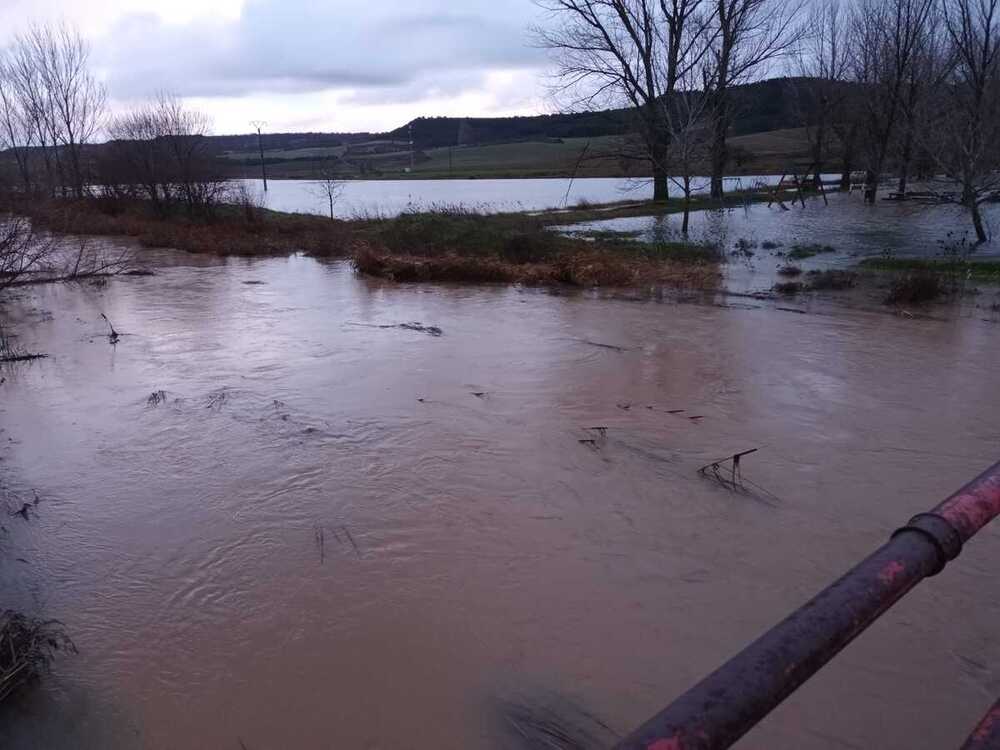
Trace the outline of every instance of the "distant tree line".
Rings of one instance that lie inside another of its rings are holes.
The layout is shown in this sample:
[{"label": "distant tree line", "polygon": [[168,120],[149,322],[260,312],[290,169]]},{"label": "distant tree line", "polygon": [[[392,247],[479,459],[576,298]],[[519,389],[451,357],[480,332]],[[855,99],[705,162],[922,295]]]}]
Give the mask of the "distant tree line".
[{"label": "distant tree line", "polygon": [[905,198],[914,177],[943,177],[952,187],[934,190],[939,198],[954,200],[967,208],[979,242],[988,239],[980,207],[1000,191],[1000,0],[816,0],[807,6],[802,0],[539,0],[551,13],[550,22],[536,31],[541,43],[552,51],[561,88],[575,107],[606,107],[615,103],[627,105],[633,116],[637,157],[652,166],[655,199],[667,198],[672,174],[684,191],[694,169],[708,163],[713,196],[722,197],[738,100],[738,87],[781,70],[799,75],[792,94],[809,142],[809,170],[817,181],[824,170],[839,169],[842,188],[851,186],[853,172],[863,173],[864,198],[872,204],[890,173],[898,180],[895,191]]},{"label": "distant tree line", "polygon": [[[14,174],[7,174],[6,187],[23,197],[100,197],[108,207],[127,200],[142,199],[160,213],[181,209],[193,213],[209,211],[227,197],[228,185],[222,178],[207,137],[211,126],[206,116],[185,108],[179,99],[167,93],[156,93],[146,102],[111,117],[108,112],[106,90],[89,68],[90,48],[74,28],[62,24],[34,27],[18,36],[0,54],[0,149],[10,156]],[[111,139],[100,147],[93,144],[100,135]]]}]

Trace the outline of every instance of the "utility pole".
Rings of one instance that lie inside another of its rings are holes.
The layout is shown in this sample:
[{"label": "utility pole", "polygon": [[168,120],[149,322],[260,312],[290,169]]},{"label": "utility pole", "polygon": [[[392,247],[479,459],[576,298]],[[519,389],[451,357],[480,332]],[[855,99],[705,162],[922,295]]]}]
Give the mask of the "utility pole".
[{"label": "utility pole", "polygon": [[250,123],[253,128],[255,128],[258,136],[258,145],[260,160],[261,172],[263,183],[263,189],[265,193],[268,189],[267,184],[267,179],[263,148],[262,145],[262,138],[261,129],[266,123],[265,121],[255,120]]}]

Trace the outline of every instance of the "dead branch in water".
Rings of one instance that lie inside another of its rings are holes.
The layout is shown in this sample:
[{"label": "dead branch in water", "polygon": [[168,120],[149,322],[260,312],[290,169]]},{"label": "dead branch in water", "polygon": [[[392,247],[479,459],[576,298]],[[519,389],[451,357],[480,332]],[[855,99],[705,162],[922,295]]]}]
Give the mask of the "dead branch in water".
[{"label": "dead branch in water", "polygon": [[564,697],[551,695],[541,695],[528,699],[524,697],[499,701],[498,714],[503,732],[508,740],[500,746],[506,750],[594,750],[611,747],[619,737],[615,731],[594,714]]},{"label": "dead branch in water", "polygon": [[438,337],[443,335],[443,331],[440,327],[431,325],[426,326],[418,321],[395,324],[377,324],[355,323],[349,325],[382,329],[399,329],[426,333],[432,336]]},{"label": "dead branch in water", "polygon": [[110,321],[104,313],[101,313],[101,316],[109,326],[110,332],[108,336],[109,342],[113,345],[117,343],[120,337],[118,333],[114,328]]},{"label": "dead branch in water", "polygon": [[[2,286],[22,286],[77,281],[121,275],[142,275],[150,273],[132,270],[133,252],[129,249],[107,247],[93,244],[86,238],[80,238],[74,251],[65,252],[64,246],[52,237],[39,238],[29,231],[27,235],[18,241],[14,249],[8,250],[9,255],[18,252],[20,259],[16,267],[13,261],[4,262],[0,257],[0,276],[6,277]],[[4,230],[0,228],[0,256],[4,254]]]},{"label": "dead branch in water", "polygon": [[628,348],[616,345],[593,341],[586,339],[572,339],[574,340],[587,345],[599,348],[607,349],[619,352],[625,352],[630,350]]},{"label": "dead branch in water", "polygon": [[166,403],[167,399],[167,392],[164,390],[159,390],[151,393],[151,394],[147,399],[147,406],[154,407],[158,406],[162,403]]},{"label": "dead branch in water", "polygon": [[[697,472],[703,476],[710,476],[723,485],[733,488],[743,489],[743,481],[741,469],[741,457],[757,452],[759,448],[753,448],[733,455],[723,459],[719,459],[701,467]],[[729,463],[729,477],[722,475],[723,465]]]},{"label": "dead branch in water", "polygon": [[346,526],[341,526],[342,530],[344,531],[346,536],[353,548],[356,555],[360,560],[361,554],[359,549],[350,531]]},{"label": "dead branch in water", "polygon": [[715,460],[699,468],[698,473],[702,476],[712,479],[728,489],[748,495],[754,495],[766,503],[771,504],[779,500],[773,493],[745,478],[742,473],[741,462],[742,458],[758,451],[759,447],[734,454],[728,457]]},{"label": "dead branch in water", "polygon": [[77,649],[59,622],[54,620],[44,621],[29,617],[11,610],[5,610],[0,615],[0,702],[48,669],[57,652],[61,650],[76,653]]},{"label": "dead branch in water", "polygon": [[48,355],[43,354],[31,353],[16,345],[11,340],[5,333],[2,326],[0,326],[0,363],[12,363],[30,361],[44,358]]},{"label": "dead branch in water", "polygon": [[314,524],[314,539],[319,555],[321,564],[325,563],[325,532],[320,524]]}]

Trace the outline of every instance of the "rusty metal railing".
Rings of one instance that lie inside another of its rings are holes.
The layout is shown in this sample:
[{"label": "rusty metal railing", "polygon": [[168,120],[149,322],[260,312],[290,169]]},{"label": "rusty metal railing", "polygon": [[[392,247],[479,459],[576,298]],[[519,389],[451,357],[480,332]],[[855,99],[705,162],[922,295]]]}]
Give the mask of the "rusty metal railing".
[{"label": "rusty metal railing", "polygon": [[[623,739],[615,750],[720,750],[733,744],[923,579],[937,574],[960,553],[963,544],[1000,514],[1000,463],[996,464],[929,512],[919,514],[892,535],[890,540],[866,559]],[[1000,749],[1000,703],[976,729],[965,748]]]}]

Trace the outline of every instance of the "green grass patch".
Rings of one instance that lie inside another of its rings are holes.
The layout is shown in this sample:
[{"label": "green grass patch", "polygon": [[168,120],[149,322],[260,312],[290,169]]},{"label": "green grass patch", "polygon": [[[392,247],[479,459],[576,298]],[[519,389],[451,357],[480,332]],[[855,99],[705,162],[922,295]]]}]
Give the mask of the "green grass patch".
[{"label": "green grass patch", "polygon": [[984,260],[980,261],[964,260],[914,258],[888,258],[883,257],[865,259],[860,263],[860,267],[870,270],[900,272],[920,272],[949,275],[960,275],[975,279],[1000,281],[1000,260]]},{"label": "green grass patch", "polygon": [[791,260],[800,260],[810,258],[822,254],[827,254],[836,252],[835,248],[829,245],[825,245],[813,243],[811,244],[794,244],[786,255]]}]

